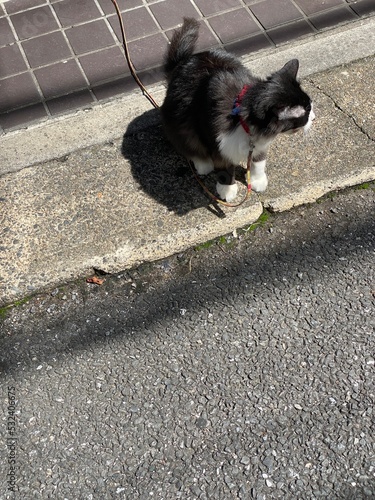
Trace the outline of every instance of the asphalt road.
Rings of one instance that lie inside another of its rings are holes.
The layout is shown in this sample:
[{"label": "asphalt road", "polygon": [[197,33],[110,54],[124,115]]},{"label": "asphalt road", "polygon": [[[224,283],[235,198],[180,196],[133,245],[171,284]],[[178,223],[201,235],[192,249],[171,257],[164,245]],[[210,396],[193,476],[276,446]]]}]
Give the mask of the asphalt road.
[{"label": "asphalt road", "polygon": [[375,191],[373,186],[367,189],[346,191],[324,201],[270,217],[263,225],[180,255],[115,276],[106,276],[102,286],[76,282],[37,296],[2,313],[0,339],[2,407],[0,498],[115,499],[366,499],[375,498],[375,442],[374,411]]}]

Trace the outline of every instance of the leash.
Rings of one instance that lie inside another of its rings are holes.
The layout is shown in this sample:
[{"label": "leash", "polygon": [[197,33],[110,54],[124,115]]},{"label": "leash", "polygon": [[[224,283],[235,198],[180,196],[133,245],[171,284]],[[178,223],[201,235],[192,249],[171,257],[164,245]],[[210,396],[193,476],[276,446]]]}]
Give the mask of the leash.
[{"label": "leash", "polygon": [[240,202],[236,203],[230,203],[222,200],[213,194],[206,186],[200,178],[197,173],[193,166],[191,161],[189,161],[191,168],[195,178],[198,182],[204,191],[216,202],[224,206],[229,207],[237,207],[241,205],[247,201],[251,193],[252,189],[250,179],[250,170],[252,153],[250,150],[247,161],[246,176],[247,189],[246,193],[244,197]]},{"label": "leash", "polygon": [[[121,13],[116,0],[111,0],[115,8],[117,16],[119,21],[122,39],[122,43],[126,60],[131,74],[133,78],[141,90],[143,94],[149,101],[155,109],[161,108],[148,91],[139,78],[131,59],[126,38],[124,25]],[[251,193],[252,188],[250,181],[250,170],[252,153],[250,150],[247,161],[246,176],[247,190],[244,198],[238,203],[231,203],[223,201],[212,193],[205,185],[199,177],[191,161],[187,160],[197,181],[203,189],[213,200],[221,205],[228,207],[238,207],[247,201]],[[243,128],[247,131],[244,125],[244,121],[240,121]],[[241,93],[238,97],[242,97]],[[238,109],[238,104],[235,108]]]},{"label": "leash", "polygon": [[121,13],[116,0],[111,0],[115,8],[120,25],[123,47],[127,63],[132,76],[142,91],[143,94],[156,109],[160,107],[149,93],[139,78],[137,74],[134,66],[131,60],[129,52],[128,45],[125,33],[125,30]]}]

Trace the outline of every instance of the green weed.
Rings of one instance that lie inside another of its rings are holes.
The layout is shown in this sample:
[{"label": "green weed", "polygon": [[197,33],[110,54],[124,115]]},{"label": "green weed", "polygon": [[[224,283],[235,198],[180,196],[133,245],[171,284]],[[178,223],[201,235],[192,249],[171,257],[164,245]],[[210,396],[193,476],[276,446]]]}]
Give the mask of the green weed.
[{"label": "green weed", "polygon": [[25,298],[18,300],[13,303],[6,306],[1,307],[0,310],[0,320],[4,320],[9,312],[10,312],[10,310],[16,307],[19,307],[29,302],[31,298],[32,297],[25,297]]},{"label": "green weed", "polygon": [[265,210],[264,210],[258,220],[246,228],[244,228],[244,231],[249,232],[253,231],[257,228],[263,225],[270,219],[271,215],[269,211]]}]

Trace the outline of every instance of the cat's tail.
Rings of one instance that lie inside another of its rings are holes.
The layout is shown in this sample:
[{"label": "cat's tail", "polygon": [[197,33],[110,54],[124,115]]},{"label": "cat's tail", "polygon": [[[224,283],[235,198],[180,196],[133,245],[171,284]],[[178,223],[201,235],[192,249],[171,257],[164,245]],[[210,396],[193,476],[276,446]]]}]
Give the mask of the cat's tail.
[{"label": "cat's tail", "polygon": [[185,18],[182,27],[174,32],[170,45],[165,58],[164,69],[167,79],[169,80],[173,71],[177,65],[185,61],[193,54],[198,37],[199,26],[199,22],[192,18]]}]

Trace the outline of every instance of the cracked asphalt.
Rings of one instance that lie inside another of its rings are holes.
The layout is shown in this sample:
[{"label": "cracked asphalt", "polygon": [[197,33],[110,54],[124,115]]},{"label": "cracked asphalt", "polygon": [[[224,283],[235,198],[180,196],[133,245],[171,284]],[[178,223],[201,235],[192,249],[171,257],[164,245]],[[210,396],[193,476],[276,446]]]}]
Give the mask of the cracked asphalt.
[{"label": "cracked asphalt", "polygon": [[[375,498],[374,384],[375,220],[375,184],[363,189],[351,189],[286,213],[270,215],[267,221],[187,252],[113,276],[107,274],[101,287],[78,281],[35,296],[13,308],[2,311],[0,341],[2,424],[0,498],[120,499],[327,499],[354,500]],[[9,490],[11,476],[18,494]]]}]

